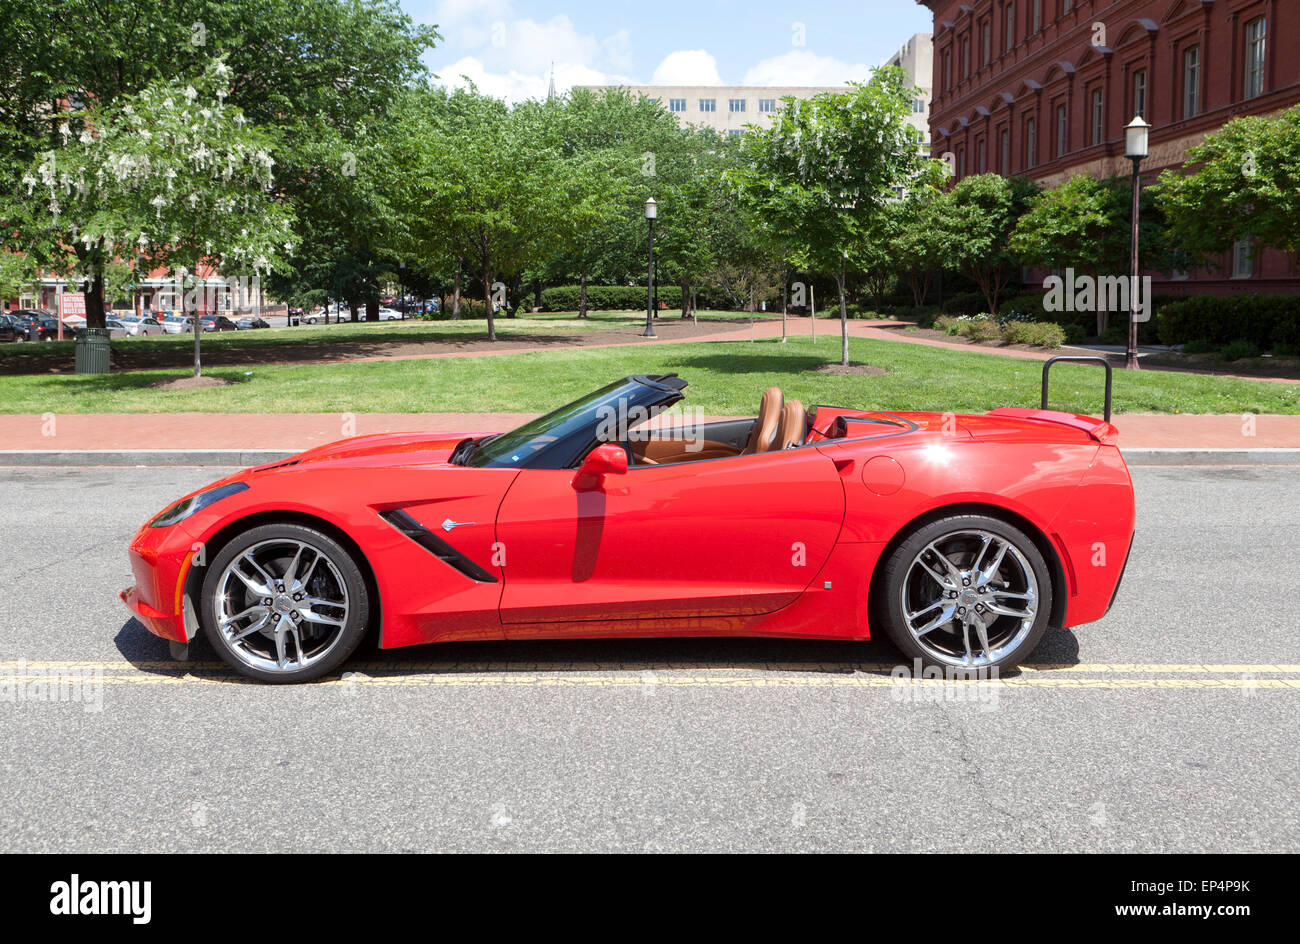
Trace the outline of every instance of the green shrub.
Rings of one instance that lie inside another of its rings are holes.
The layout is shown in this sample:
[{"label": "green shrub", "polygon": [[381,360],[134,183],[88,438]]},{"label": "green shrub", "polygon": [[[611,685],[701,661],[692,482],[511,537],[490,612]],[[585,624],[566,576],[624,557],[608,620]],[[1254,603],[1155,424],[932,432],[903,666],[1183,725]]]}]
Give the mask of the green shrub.
[{"label": "green shrub", "polygon": [[[606,286],[588,285],[587,290],[587,307],[589,311],[633,310],[644,311],[647,300],[645,286]],[[549,312],[578,310],[581,297],[581,285],[567,285],[547,288],[542,291],[542,309]],[[670,309],[681,309],[681,287],[674,285],[660,285],[656,287],[656,298]],[[700,303],[702,307],[708,307],[702,297]]]},{"label": "green shrub", "polygon": [[1003,336],[1010,343],[1018,343],[1055,349],[1061,347],[1066,339],[1066,330],[1059,325],[1048,322],[1035,322],[1031,323],[1011,321],[1004,326]]},{"label": "green shrub", "polygon": [[958,317],[951,315],[940,315],[933,320],[933,327],[949,335],[957,335],[956,327],[958,323]]},{"label": "green shrub", "polygon": [[1001,338],[1001,328],[997,320],[986,314],[981,314],[960,324],[959,329],[960,334],[969,338],[973,341],[986,341]]},{"label": "green shrub", "polygon": [[967,315],[973,316],[986,310],[987,302],[981,292],[966,292],[951,295],[945,298],[941,306],[941,310],[944,314]]},{"label": "green shrub", "polygon": [[1185,343],[1182,348],[1182,352],[1186,354],[1203,354],[1210,353],[1217,350],[1217,346],[1205,339],[1194,339]]},{"label": "green shrub", "polygon": [[1261,353],[1260,347],[1248,340],[1235,340],[1224,346],[1222,353],[1223,358],[1228,361],[1260,357]]},{"label": "green shrub", "polygon": [[1222,348],[1236,341],[1248,341],[1261,351],[1280,345],[1300,346],[1300,296],[1284,296],[1240,295],[1228,297],[1199,296],[1180,300],[1159,306],[1157,321],[1160,341],[1167,344],[1184,344],[1193,340],[1204,340]]},{"label": "green shrub", "polygon": [[1070,344],[1078,344],[1085,340],[1088,336],[1088,330],[1082,326],[1077,324],[1067,324],[1063,326],[1066,342]]}]

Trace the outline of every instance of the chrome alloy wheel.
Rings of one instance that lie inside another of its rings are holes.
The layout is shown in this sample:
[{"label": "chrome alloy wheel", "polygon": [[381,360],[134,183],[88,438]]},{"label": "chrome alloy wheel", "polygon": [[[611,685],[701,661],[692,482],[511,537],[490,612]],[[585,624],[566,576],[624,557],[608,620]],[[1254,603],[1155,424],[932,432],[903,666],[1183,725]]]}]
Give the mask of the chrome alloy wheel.
[{"label": "chrome alloy wheel", "polygon": [[319,548],[295,539],[271,539],[250,546],[228,564],[216,583],[215,608],[218,630],[234,655],[251,667],[271,672],[292,672],[306,668],[322,660],[341,639],[350,614],[347,587],[338,567]]},{"label": "chrome alloy wheel", "polygon": [[973,668],[991,665],[1017,649],[1034,627],[1039,599],[1038,582],[1026,555],[1006,538],[983,530],[961,530],[944,535],[924,547],[911,562],[902,584],[901,603],[907,631],[922,649],[938,663]]}]

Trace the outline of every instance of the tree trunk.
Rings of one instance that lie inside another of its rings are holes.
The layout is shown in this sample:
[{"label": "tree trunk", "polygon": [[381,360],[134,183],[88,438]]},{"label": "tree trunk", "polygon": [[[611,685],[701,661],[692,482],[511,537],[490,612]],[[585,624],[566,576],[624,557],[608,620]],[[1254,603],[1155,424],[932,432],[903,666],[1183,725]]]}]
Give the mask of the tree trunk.
[{"label": "tree trunk", "polygon": [[485,309],[488,331],[488,341],[496,341],[495,328],[495,322],[492,299],[492,282],[489,261],[485,254],[483,261],[483,282],[485,290]]},{"label": "tree trunk", "polygon": [[783,264],[782,269],[782,286],[781,303],[782,325],[782,334],[781,343],[787,343],[788,339],[787,328],[788,284],[788,267]]},{"label": "tree trunk", "polygon": [[453,320],[459,320],[461,316],[461,281],[462,277],[461,268],[461,262],[458,258],[454,284],[451,313]]},{"label": "tree trunk", "polygon": [[89,279],[89,290],[86,295],[85,303],[87,326],[102,329],[106,328],[106,310],[104,294],[105,288],[103,271],[96,271]]},{"label": "tree trunk", "polygon": [[353,298],[348,300],[350,321],[354,323],[358,321],[358,299]]},{"label": "tree trunk", "polygon": [[369,322],[377,322],[379,319],[379,303],[377,298],[372,297],[367,299],[365,303],[365,320]]},{"label": "tree trunk", "polygon": [[842,260],[841,267],[836,280],[839,298],[842,335],[842,344],[841,348],[842,366],[848,367],[849,363],[847,321],[847,310],[845,290],[846,272],[846,262]]},{"label": "tree trunk", "polygon": [[683,276],[681,283],[681,317],[683,320],[691,316],[691,285],[689,277]]},{"label": "tree trunk", "polygon": [[581,271],[580,290],[580,299],[578,316],[581,320],[587,318],[587,301],[588,267],[584,264]]},{"label": "tree trunk", "polygon": [[[193,366],[193,377],[198,378],[201,374],[201,358],[200,354],[201,338],[201,321],[198,312],[194,312],[193,321],[193,339],[194,343]],[[180,296],[181,314],[182,320],[186,315],[186,303],[187,293],[184,286],[184,276],[181,276],[181,289]]]}]

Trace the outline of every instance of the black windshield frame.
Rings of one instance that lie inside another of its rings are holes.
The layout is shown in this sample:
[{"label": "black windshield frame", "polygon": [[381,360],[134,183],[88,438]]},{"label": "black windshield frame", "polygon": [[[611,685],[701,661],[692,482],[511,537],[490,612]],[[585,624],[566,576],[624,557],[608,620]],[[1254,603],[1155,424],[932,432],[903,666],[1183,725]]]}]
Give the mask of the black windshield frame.
[{"label": "black windshield frame", "polygon": [[626,429],[661,412],[684,398],[683,390],[688,384],[675,374],[660,375],[633,375],[611,383],[508,432],[477,441],[457,463],[465,466],[491,468],[571,469],[599,442],[616,442],[626,446]]}]

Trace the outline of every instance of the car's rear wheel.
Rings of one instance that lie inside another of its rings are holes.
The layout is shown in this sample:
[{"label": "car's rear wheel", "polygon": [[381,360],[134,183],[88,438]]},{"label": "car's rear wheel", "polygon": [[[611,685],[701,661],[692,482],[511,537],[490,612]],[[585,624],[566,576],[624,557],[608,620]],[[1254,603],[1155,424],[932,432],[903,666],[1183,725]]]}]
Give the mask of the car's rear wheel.
[{"label": "car's rear wheel", "polygon": [[364,635],[369,617],[369,602],[365,581],[354,557],[331,536],[302,525],[286,523],[258,526],[234,538],[215,556],[202,585],[204,631],[220,656],[242,674],[268,682],[301,682],[317,678],[334,670],[354,651]]},{"label": "car's rear wheel", "polygon": [[969,669],[1011,668],[1023,661],[1035,648],[1046,630],[1052,607],[1052,585],[1048,565],[1038,547],[1022,530],[996,518],[974,515],[958,515],[937,520],[916,530],[894,550],[884,569],[884,601],[889,635],[905,654],[928,665]]}]

